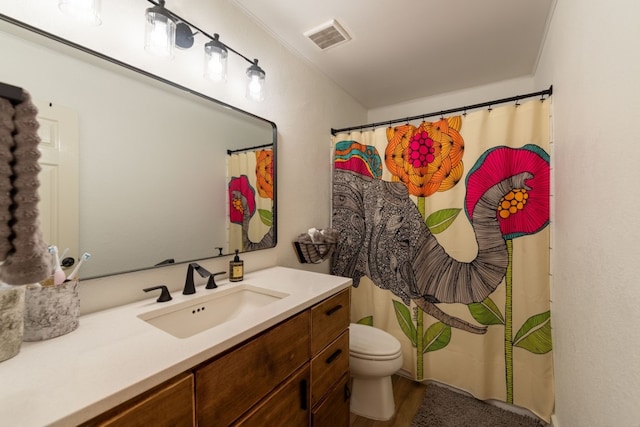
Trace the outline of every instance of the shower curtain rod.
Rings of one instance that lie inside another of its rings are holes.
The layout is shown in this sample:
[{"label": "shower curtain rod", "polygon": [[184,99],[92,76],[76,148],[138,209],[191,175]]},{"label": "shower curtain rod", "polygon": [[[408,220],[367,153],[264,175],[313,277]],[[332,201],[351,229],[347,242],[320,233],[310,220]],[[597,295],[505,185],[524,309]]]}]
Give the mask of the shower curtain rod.
[{"label": "shower curtain rod", "polygon": [[248,151],[257,150],[263,148],[272,147],[274,143],[269,143],[271,144],[266,144],[250,147],[243,148],[234,150],[227,150],[227,154],[229,155],[241,152]]},{"label": "shower curtain rod", "polygon": [[334,137],[337,133],[344,132],[348,132],[354,130],[360,130],[368,128],[375,128],[384,125],[390,125],[394,123],[406,122],[440,115],[440,116],[457,112],[470,110],[478,108],[489,107],[499,104],[516,101],[537,96],[543,97],[546,95],[551,96],[553,91],[553,86],[551,85],[549,89],[531,93],[496,100],[477,104],[430,113],[380,122],[338,129],[331,128],[331,132]]}]

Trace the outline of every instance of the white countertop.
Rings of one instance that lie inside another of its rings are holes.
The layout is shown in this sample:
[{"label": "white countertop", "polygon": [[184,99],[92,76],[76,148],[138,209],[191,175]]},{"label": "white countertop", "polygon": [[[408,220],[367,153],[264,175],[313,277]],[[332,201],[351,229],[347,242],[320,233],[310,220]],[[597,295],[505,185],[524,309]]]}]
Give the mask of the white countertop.
[{"label": "white countertop", "polygon": [[[156,303],[159,291],[154,292],[152,298],[80,317],[80,328],[63,336],[39,342],[23,342],[20,352],[12,358],[0,363],[0,424],[19,427],[54,425],[66,426],[81,423],[183,372],[351,285],[351,279],[281,267],[271,268],[246,274],[242,282],[231,283],[226,280],[219,280],[219,290],[208,290],[201,286],[194,295],[183,295],[179,292],[172,292],[173,300],[165,303]],[[271,289],[290,295],[251,313],[185,339],[176,338],[136,317],[142,313],[244,283]]]}]

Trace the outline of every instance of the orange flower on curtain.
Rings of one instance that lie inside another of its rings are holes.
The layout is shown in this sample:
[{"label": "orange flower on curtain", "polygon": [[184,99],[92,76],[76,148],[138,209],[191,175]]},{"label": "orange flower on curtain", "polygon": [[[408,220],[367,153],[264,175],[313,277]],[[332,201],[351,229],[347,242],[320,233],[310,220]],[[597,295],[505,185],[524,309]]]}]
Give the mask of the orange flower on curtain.
[{"label": "orange flower on curtain", "polygon": [[[464,140],[459,132],[462,126],[461,116],[453,116],[434,122],[423,122],[417,128],[409,124],[387,129],[387,138],[388,144],[385,151],[385,164],[393,176],[392,181],[404,183],[409,193],[417,197],[418,210],[428,225],[430,221],[426,215],[425,198],[437,192],[442,192],[452,189],[460,180],[464,171],[464,165],[462,159],[464,152]],[[425,333],[424,328],[423,310],[418,308],[415,317],[416,325],[414,326],[409,310],[403,303],[393,301],[399,324],[405,324],[410,332],[406,335],[411,339],[417,353],[416,366],[416,376],[419,380],[423,379],[423,353],[441,349],[447,345],[451,337],[451,327],[440,322],[431,325]],[[445,223],[451,223],[458,213],[456,208],[433,213],[433,217],[441,218],[449,217]],[[440,232],[433,228],[433,234]],[[434,341],[428,338],[439,337]],[[446,228],[439,227],[441,232]]]},{"label": "orange flower on curtain", "polygon": [[259,196],[263,198],[268,198],[273,200],[273,150],[260,150],[256,152],[256,169],[257,187]]},{"label": "orange flower on curtain", "polygon": [[405,183],[410,194],[420,197],[426,197],[436,192],[448,191],[460,181],[464,171],[464,166],[462,160],[464,148],[464,141],[459,132],[462,122],[460,116],[454,116],[434,122],[424,122],[417,128],[409,124],[386,129],[388,143],[385,153],[385,164],[393,176],[393,180]]}]

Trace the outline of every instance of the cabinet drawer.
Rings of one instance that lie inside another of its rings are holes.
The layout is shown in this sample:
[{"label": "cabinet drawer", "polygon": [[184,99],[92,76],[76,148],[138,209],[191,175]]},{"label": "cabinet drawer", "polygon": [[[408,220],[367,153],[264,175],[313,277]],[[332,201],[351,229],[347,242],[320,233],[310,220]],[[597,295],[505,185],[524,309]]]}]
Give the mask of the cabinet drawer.
[{"label": "cabinet drawer", "polygon": [[194,426],[194,406],[193,393],[194,383],[192,374],[182,374],[159,386],[83,424],[82,427],[94,426],[109,427],[124,426],[129,427],[156,426],[187,427]]},{"label": "cabinet drawer", "polygon": [[344,330],[349,327],[350,317],[350,289],[346,289],[333,296],[315,306],[311,310],[311,354],[315,355],[338,336]]},{"label": "cabinet drawer", "polygon": [[310,317],[308,309],[229,353],[196,370],[196,411],[199,426],[213,426],[228,425],[259,401],[293,372],[309,360],[309,336],[308,332]]},{"label": "cabinet drawer", "polygon": [[257,426],[284,427],[308,426],[310,413],[309,404],[308,390],[310,378],[310,371],[308,363],[283,384],[276,389],[270,396],[254,408],[235,425],[240,426],[253,427]]},{"label": "cabinet drawer", "polygon": [[319,402],[326,393],[343,375],[349,368],[349,334],[347,329],[338,338],[311,360],[311,396],[312,406]]},{"label": "cabinet drawer", "polygon": [[317,407],[313,409],[312,416],[312,427],[349,427],[350,423],[350,390],[349,385],[350,377],[347,373],[342,376],[337,384],[329,391],[325,400]]}]

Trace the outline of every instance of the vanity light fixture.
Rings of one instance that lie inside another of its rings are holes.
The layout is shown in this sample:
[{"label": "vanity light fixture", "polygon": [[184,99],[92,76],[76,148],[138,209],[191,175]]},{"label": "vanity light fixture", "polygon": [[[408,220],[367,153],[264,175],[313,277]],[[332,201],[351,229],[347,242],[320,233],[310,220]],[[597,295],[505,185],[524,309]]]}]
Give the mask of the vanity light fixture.
[{"label": "vanity light fixture", "polygon": [[258,59],[254,59],[252,65],[248,68],[246,73],[248,78],[246,97],[252,100],[259,101],[264,100],[265,84],[265,73],[262,68],[258,66]]},{"label": "vanity light fixture", "polygon": [[176,22],[170,13],[164,6],[166,0],[161,0],[153,7],[146,9],[145,16],[146,16],[145,37],[145,50],[155,55],[169,57],[173,57],[176,35]]},{"label": "vanity light fixture", "polygon": [[165,5],[165,0],[146,0],[154,6],[146,10],[145,49],[152,53],[173,57],[173,47],[189,49],[194,43],[194,36],[199,33],[210,40],[204,45],[205,56],[204,73],[205,78],[215,81],[225,81],[227,73],[227,63],[228,51],[232,52],[251,64],[246,73],[248,78],[246,95],[249,99],[260,101],[264,100],[265,71],[258,64],[258,59],[252,60],[220,41],[219,34],[210,35],[191,23],[167,9]]},{"label": "vanity light fixture", "polygon": [[213,39],[205,44],[204,51],[205,49],[205,77],[213,81],[219,81],[226,80],[227,68],[227,62],[228,52],[226,47],[219,40],[219,36],[216,32]]},{"label": "vanity light fixture", "polygon": [[87,24],[97,26],[101,24],[100,11],[100,0],[59,0],[58,5],[59,9],[65,14]]}]

